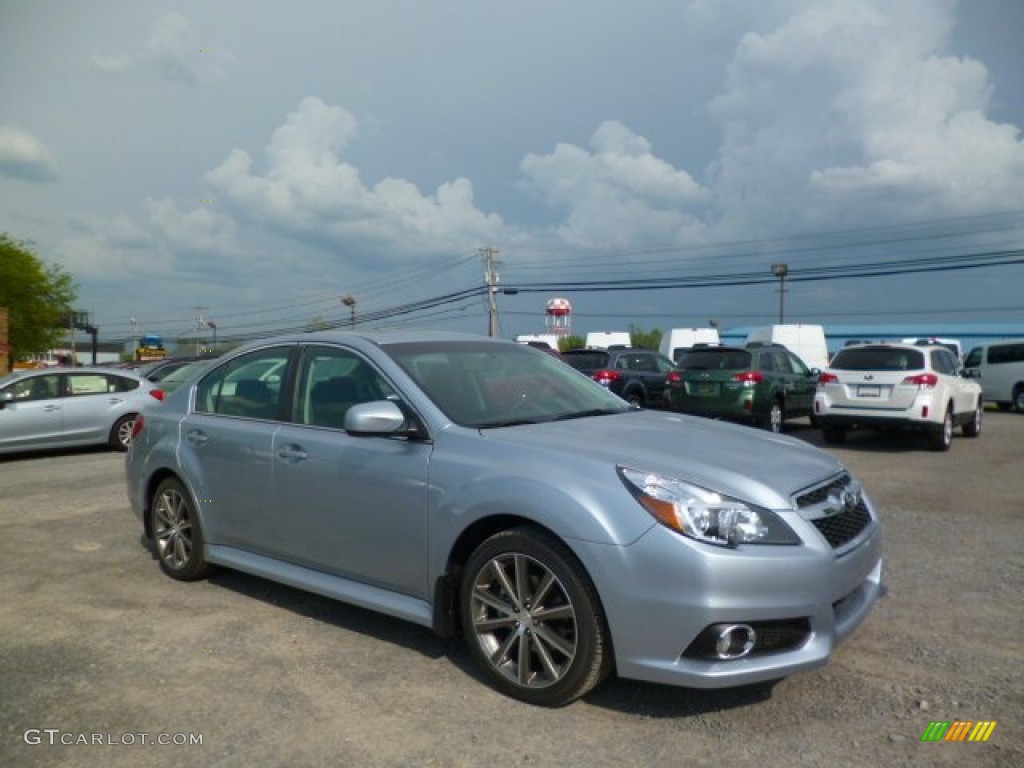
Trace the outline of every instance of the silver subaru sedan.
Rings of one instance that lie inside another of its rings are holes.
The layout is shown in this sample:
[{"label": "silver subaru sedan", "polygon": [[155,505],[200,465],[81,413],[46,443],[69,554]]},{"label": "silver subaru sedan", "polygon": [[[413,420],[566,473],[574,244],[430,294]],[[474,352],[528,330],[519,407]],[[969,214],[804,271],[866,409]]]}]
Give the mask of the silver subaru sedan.
[{"label": "silver subaru sedan", "polygon": [[673,413],[637,409],[552,356],[526,346],[464,334],[324,332],[257,341],[207,366],[137,421],[126,465],[129,498],[165,574],[180,581],[204,578],[215,566],[234,569],[422,624],[443,636],[461,634],[492,685],[510,696],[537,705],[560,706],[586,694],[610,674],[688,687],[717,688],[775,679],[825,664],[837,643],[853,633],[883,593],[880,525],[869,497],[852,473],[828,454],[790,437]]}]

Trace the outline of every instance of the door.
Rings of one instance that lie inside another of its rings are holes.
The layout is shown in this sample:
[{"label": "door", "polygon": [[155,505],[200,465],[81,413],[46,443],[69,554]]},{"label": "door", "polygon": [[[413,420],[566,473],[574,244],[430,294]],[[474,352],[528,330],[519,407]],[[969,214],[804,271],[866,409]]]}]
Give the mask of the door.
[{"label": "door", "polygon": [[289,358],[293,345],[279,345],[255,351],[231,360],[211,370],[197,384],[192,412],[181,424],[180,455],[189,477],[194,478],[194,492],[202,514],[208,543],[235,547],[260,554],[274,553],[272,449],[274,434],[280,426],[284,407]]},{"label": "door", "polygon": [[76,442],[103,443],[108,439],[111,428],[118,417],[126,412],[124,406],[126,394],[121,381],[137,386],[130,380],[95,372],[64,373],[66,385],[66,396],[62,402],[63,428],[67,440]]},{"label": "door", "polygon": [[0,449],[10,451],[60,445],[62,437],[62,425],[60,389],[60,375],[50,373],[27,375],[14,381],[0,391],[0,397],[11,396],[0,403]]},{"label": "door", "polygon": [[777,368],[785,378],[786,404],[787,413],[792,416],[807,415],[811,413],[817,384],[817,376],[813,375],[810,370],[801,359],[787,350],[774,350]]},{"label": "door", "polygon": [[275,437],[273,449],[275,488],[275,541],[280,555],[290,562],[420,598],[431,599],[427,582],[428,510],[427,472],[431,445],[402,438],[349,435],[344,429],[344,413],[354,404],[399,397],[388,381],[371,363],[352,350],[342,347],[311,345],[304,348],[296,382],[296,405],[293,423],[282,425]]}]

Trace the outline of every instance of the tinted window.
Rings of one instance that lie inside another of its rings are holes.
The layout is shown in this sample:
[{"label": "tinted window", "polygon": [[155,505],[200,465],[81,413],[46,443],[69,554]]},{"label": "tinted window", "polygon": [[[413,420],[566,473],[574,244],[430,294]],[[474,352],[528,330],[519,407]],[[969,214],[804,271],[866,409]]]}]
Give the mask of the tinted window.
[{"label": "tinted window", "polygon": [[139,383],[135,380],[124,377],[103,374],[89,373],[72,373],[67,375],[68,396],[75,396],[130,391],[138,387]]},{"label": "tinted window", "polygon": [[291,347],[275,347],[249,353],[217,367],[201,380],[197,388],[195,406],[196,411],[223,415],[270,419],[279,418],[281,413],[281,394]]},{"label": "tinted window", "polygon": [[343,429],[345,416],[349,408],[356,404],[395,397],[395,392],[386,379],[361,357],[350,350],[331,347],[311,346],[304,349],[297,385],[298,392],[296,421],[302,424]]},{"label": "tinted window", "polygon": [[59,377],[56,373],[51,375],[32,376],[17,380],[3,391],[11,393],[16,401],[27,401],[51,399],[59,397]]},{"label": "tinted window", "polygon": [[976,367],[981,364],[982,352],[982,348],[973,348],[965,359],[965,367]]},{"label": "tinted window", "polygon": [[745,350],[717,348],[691,351],[682,356],[678,363],[678,367],[695,370],[742,370],[751,368],[751,353]]},{"label": "tinted window", "polygon": [[1006,344],[993,346],[989,348],[988,357],[988,363],[993,364],[1019,362],[1024,361],[1024,343],[1019,344]]},{"label": "tinted window", "polygon": [[830,366],[831,368],[841,370],[893,371],[912,370],[920,370],[924,368],[924,356],[921,351],[914,349],[883,347],[852,347],[842,349],[837,353]]},{"label": "tinted window", "polygon": [[949,375],[955,375],[957,367],[955,360],[952,354],[946,349],[937,349],[932,351],[931,358],[932,368],[937,372]]},{"label": "tinted window", "polygon": [[602,351],[588,351],[570,351],[563,353],[563,360],[573,367],[579,370],[583,370],[598,369],[606,367],[609,359],[609,353]]}]

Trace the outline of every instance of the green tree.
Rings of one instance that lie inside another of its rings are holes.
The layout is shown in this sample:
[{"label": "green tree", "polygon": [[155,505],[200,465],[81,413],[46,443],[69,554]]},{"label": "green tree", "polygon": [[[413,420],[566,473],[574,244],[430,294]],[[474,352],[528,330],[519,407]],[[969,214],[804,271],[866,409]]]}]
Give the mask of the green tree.
[{"label": "green tree", "polygon": [[658,350],[659,348],[662,336],[662,331],[658,329],[653,329],[650,331],[643,331],[641,328],[631,325],[630,330],[631,345],[635,348]]},{"label": "green tree", "polygon": [[9,342],[12,348],[11,360],[23,360],[56,347],[67,330],[67,319],[77,295],[73,279],[57,265],[46,265],[33,251],[29,242],[15,240],[5,233],[0,233],[0,307],[8,308],[9,330]]},{"label": "green tree", "polygon": [[563,352],[574,349],[580,349],[585,348],[586,344],[585,340],[582,336],[569,335],[558,339],[559,352]]}]

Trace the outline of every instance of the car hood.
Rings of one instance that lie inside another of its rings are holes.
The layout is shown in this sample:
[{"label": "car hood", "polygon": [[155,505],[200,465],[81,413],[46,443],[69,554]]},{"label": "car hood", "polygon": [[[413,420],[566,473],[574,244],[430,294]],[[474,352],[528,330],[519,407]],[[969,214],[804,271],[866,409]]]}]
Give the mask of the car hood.
[{"label": "car hood", "polygon": [[484,430],[484,437],[529,449],[541,454],[554,453],[578,459],[585,458],[668,475],[755,504],[774,509],[792,508],[794,494],[833,476],[844,468],[829,454],[800,440],[749,427],[667,412],[637,410],[618,414]]}]

